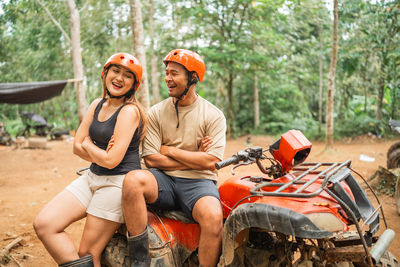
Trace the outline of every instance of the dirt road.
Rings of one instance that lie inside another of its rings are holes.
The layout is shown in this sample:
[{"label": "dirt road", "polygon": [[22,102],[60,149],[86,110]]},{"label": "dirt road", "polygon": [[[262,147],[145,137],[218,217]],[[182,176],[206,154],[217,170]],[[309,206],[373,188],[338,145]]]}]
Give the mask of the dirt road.
[{"label": "dirt road", "polygon": [[[32,226],[32,221],[41,208],[76,177],[75,171],[88,165],[88,163],[80,159],[72,154],[72,143],[68,141],[53,141],[47,143],[47,149],[43,150],[19,149],[13,149],[9,147],[0,147],[0,250],[12,241],[15,237],[20,236],[24,240],[23,245],[15,248],[11,252],[15,259],[23,266],[57,266],[51,258],[35,235]],[[352,160],[354,169],[358,170],[366,179],[375,172],[379,165],[386,166],[386,151],[394,141],[381,141],[365,137],[335,143],[335,149],[323,153],[323,143],[314,143],[308,162],[320,161],[325,162],[342,162],[348,159]],[[397,235],[390,248],[397,258],[400,259],[400,216],[397,215],[393,198],[381,195],[381,200],[389,227],[395,230]],[[225,157],[229,157],[237,151],[245,147],[245,137],[228,141]],[[84,221],[80,221],[72,225],[67,231],[78,246]],[[251,144],[264,147],[275,140],[269,137],[252,137]],[[247,167],[237,170],[236,175],[240,175],[252,173],[257,174],[256,167]],[[230,176],[230,169],[220,170],[220,182]],[[375,158],[375,162],[366,162],[360,161],[360,153]],[[12,260],[7,266],[18,266]]]}]

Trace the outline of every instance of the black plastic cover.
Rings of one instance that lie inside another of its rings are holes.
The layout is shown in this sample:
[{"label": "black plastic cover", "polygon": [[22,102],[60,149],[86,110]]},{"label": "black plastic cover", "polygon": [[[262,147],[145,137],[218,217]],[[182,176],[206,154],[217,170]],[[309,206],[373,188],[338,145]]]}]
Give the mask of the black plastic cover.
[{"label": "black plastic cover", "polygon": [[32,82],[22,83],[0,83],[0,103],[17,104],[27,104],[41,102],[56,96],[60,95],[62,91],[66,85],[68,81],[66,79],[61,81]]},{"label": "black plastic cover", "polygon": [[[333,191],[337,197],[338,197],[349,207],[356,217],[357,221],[361,219],[370,227],[369,232],[374,235],[379,229],[379,212],[376,211],[373,205],[369,199],[366,193],[355,179],[351,173],[349,169],[345,168],[346,169],[342,169],[335,174],[329,178],[329,182],[333,184]],[[344,188],[340,182],[345,181],[350,188],[355,200],[352,199],[348,193]],[[348,214],[350,221],[351,219],[350,213]]]}]

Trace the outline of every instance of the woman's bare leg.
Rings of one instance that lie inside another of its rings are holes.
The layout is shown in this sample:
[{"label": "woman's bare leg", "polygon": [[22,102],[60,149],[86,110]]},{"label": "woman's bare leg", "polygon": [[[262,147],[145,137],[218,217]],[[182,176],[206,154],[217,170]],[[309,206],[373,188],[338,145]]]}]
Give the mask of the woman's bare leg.
[{"label": "woman's bare leg", "polygon": [[87,214],[87,218],[82,237],[79,250],[79,256],[82,257],[86,255],[91,254],[93,257],[94,267],[100,267],[101,254],[105,247],[121,224],[119,223],[100,218],[89,214]]},{"label": "woman's bare leg", "polygon": [[36,217],[33,224],[35,230],[37,235],[42,242],[49,253],[58,264],[60,264],[80,258],[73,242],[70,238],[64,231],[70,224],[83,218],[86,216],[86,208],[72,193],[67,190],[64,190],[55,197],[46,205],[44,207]]}]

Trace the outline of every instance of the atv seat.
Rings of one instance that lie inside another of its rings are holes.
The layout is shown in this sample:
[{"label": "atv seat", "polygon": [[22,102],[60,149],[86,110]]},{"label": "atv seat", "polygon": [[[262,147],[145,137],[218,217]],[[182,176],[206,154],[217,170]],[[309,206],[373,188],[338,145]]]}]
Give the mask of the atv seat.
[{"label": "atv seat", "polygon": [[[166,218],[180,221],[186,224],[197,224],[197,222],[193,219],[188,217],[186,214],[179,210],[174,210],[168,211],[156,210],[158,211],[150,210],[159,217],[164,217]],[[125,223],[121,225],[117,231],[119,233],[123,235],[124,236],[126,236],[128,232]]]},{"label": "atv seat", "polygon": [[186,224],[190,223],[194,224],[198,224],[197,223],[193,218],[189,217],[183,212],[179,210],[175,210],[167,211],[159,210],[155,211],[151,210],[159,216],[161,217],[165,217],[171,219],[180,221]]}]

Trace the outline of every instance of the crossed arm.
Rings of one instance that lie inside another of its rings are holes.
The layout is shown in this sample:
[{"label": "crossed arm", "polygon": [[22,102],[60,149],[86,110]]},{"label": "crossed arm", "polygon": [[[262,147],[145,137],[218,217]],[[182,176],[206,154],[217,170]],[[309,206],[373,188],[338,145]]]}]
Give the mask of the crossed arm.
[{"label": "crossed arm", "polygon": [[74,142],[74,153],[83,159],[92,162],[109,169],[115,168],[122,160],[131,141],[133,135],[139,123],[139,117],[137,107],[130,105],[124,106],[118,115],[113,135],[106,150],[101,149],[95,145],[89,136],[89,128],[93,119],[94,109],[98,102],[94,101],[89,109],[88,113],[85,116],[76,134]]},{"label": "crossed arm", "polygon": [[159,154],[155,154],[144,157],[145,162],[147,167],[153,168],[157,168],[163,170],[185,170],[189,169],[198,170],[215,170],[215,164],[221,160],[216,157],[207,153],[207,149],[211,146],[213,139],[212,137],[206,136],[201,141],[198,151],[188,151],[174,147],[170,146],[166,146],[162,145]]},{"label": "crossed arm", "polygon": [[74,155],[75,154],[86,161],[93,162],[93,160],[86,150],[82,147],[82,144],[86,137],[89,136],[89,129],[90,125],[92,122],[94,114],[94,111],[97,105],[100,101],[102,99],[97,99],[93,101],[89,107],[87,112],[84,117],[78,129],[74,138],[73,151]]}]

